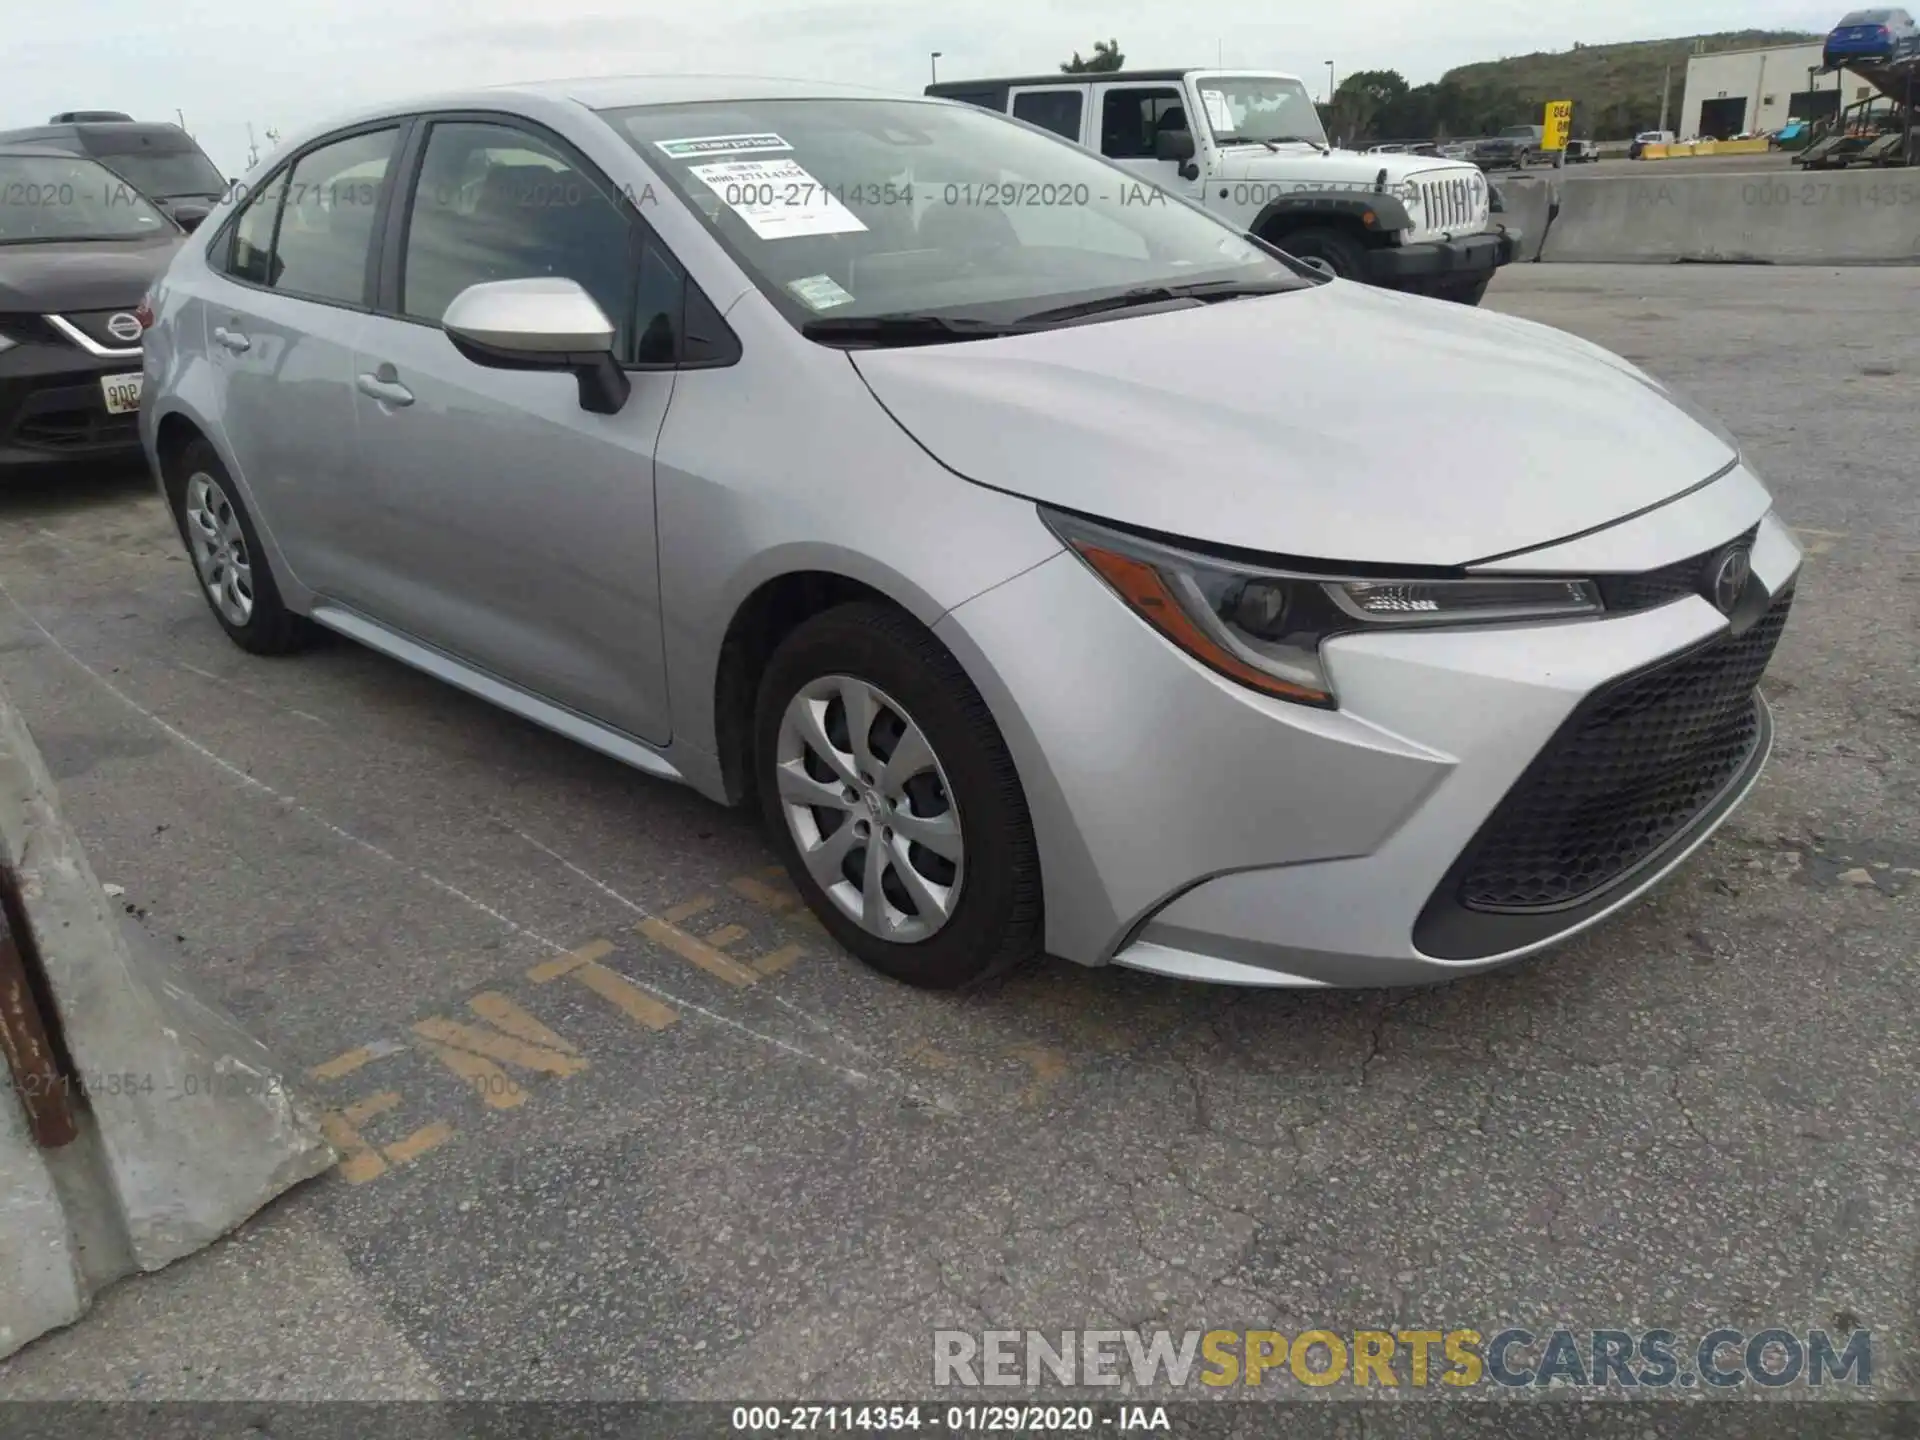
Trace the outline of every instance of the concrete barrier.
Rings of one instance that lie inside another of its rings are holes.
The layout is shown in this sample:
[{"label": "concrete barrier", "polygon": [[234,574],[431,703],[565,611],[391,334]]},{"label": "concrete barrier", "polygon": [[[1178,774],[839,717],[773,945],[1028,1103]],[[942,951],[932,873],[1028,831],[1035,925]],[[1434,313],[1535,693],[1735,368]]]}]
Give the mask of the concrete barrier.
[{"label": "concrete barrier", "polygon": [[1555,181],[1543,176],[1515,176],[1495,182],[1504,209],[1493,217],[1495,223],[1504,223],[1521,231],[1522,240],[1515,259],[1521,262],[1538,261],[1552,221],[1556,188]]},{"label": "concrete barrier", "polygon": [[288,1090],[263,1047],[203,1003],[127,933],[58,809],[54,786],[22,720],[0,693],[0,1057],[0,1358],[84,1313],[96,1291],[127,1274],[157,1269],[219,1238],[281,1192],[329,1168],[335,1158],[313,1118]]},{"label": "concrete barrier", "polygon": [[1570,177],[1560,180],[1560,207],[1540,257],[1547,262],[1648,263],[1703,261],[1823,265],[1920,263],[1920,176],[1902,169],[1820,177],[1782,172],[1683,175],[1664,170],[1649,175]]},{"label": "concrete barrier", "polygon": [[1765,136],[1740,140],[1705,140],[1686,142],[1649,144],[1643,147],[1641,159],[1646,160],[1667,160],[1699,157],[1766,154],[1772,149],[1769,140]]}]

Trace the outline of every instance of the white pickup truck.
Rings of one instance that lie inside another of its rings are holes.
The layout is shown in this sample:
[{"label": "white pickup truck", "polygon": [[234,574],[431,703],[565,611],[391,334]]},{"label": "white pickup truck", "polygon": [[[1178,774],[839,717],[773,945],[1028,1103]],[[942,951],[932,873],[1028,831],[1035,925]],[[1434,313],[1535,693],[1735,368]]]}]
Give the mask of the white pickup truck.
[{"label": "white pickup truck", "polygon": [[927,94],[971,103],[1012,116],[1084,145],[1168,191],[1184,197],[1302,260],[1341,277],[1477,305],[1497,267],[1513,259],[1520,238],[1493,214],[1489,181],[1476,165],[1433,156],[1358,153],[1329,146],[1312,98],[1299,78],[1279,72],[1193,69],[1118,72],[940,82],[927,87]]}]

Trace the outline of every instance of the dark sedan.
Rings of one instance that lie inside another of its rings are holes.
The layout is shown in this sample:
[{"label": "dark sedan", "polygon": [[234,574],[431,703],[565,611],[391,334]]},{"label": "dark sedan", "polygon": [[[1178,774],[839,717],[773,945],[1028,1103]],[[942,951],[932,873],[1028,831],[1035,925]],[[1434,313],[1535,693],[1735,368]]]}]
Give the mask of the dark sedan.
[{"label": "dark sedan", "polygon": [[28,465],[138,457],[144,323],[140,310],[148,288],[165,269],[184,236],[182,229],[123,179],[93,160],[29,147],[0,148],[0,471]]}]

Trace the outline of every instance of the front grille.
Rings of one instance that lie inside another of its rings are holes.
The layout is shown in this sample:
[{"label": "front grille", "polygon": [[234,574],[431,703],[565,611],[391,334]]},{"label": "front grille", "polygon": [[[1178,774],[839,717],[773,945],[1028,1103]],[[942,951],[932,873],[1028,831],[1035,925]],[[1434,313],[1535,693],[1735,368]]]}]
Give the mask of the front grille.
[{"label": "front grille", "polygon": [[1458,900],[1467,909],[1498,912],[1546,911],[1571,906],[1627,875],[1679,834],[1716,799],[1750,759],[1761,733],[1756,688],[1783,630],[1791,601],[1788,593],[1747,629],[1596,692],[1571,716],[1482,827],[1463,859]]},{"label": "front grille", "polygon": [[1422,196],[1425,229],[1431,231],[1476,231],[1483,228],[1485,219],[1484,205],[1485,183],[1470,172],[1417,182]]},{"label": "front grille", "polygon": [[[1613,612],[1650,609],[1687,596],[1705,594],[1708,562],[1726,547],[1718,547],[1653,570],[1628,575],[1600,576],[1597,581],[1607,610]],[[1731,543],[1751,548],[1757,536],[1757,524]]]},{"label": "front grille", "polygon": [[116,315],[132,315],[133,305],[119,308],[93,311],[65,311],[61,317],[97,344],[107,349],[128,350],[139,349],[142,337],[136,335],[131,340],[112,335],[107,323]]},{"label": "front grille", "polygon": [[13,427],[13,438],[22,445],[56,451],[75,451],[137,443],[139,437],[138,414],[115,415],[107,412],[98,382],[87,386],[57,386],[33,392],[20,405]]}]

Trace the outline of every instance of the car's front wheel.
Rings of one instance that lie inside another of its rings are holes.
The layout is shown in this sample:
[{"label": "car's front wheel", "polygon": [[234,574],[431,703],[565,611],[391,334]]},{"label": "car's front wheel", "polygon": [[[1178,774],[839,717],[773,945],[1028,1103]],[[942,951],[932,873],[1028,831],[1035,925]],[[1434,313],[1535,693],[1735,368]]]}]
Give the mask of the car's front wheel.
[{"label": "car's front wheel", "polygon": [[794,881],[830,933],[849,951],[883,973],[918,987],[950,989],[974,985],[1038,955],[1042,941],[1039,861],[1026,801],[1011,757],[986,705],[950,652],[913,618],[881,604],[861,602],[835,608],[804,623],[776,651],[760,683],[755,722],[755,779],[770,836]]},{"label": "car's front wheel", "polygon": [[254,526],[227,471],[210,443],[202,439],[190,443],[171,464],[167,488],[202,591],[219,624],[236,644],[257,655],[293,652],[311,642],[317,632],[310,621],[286,609]]}]

